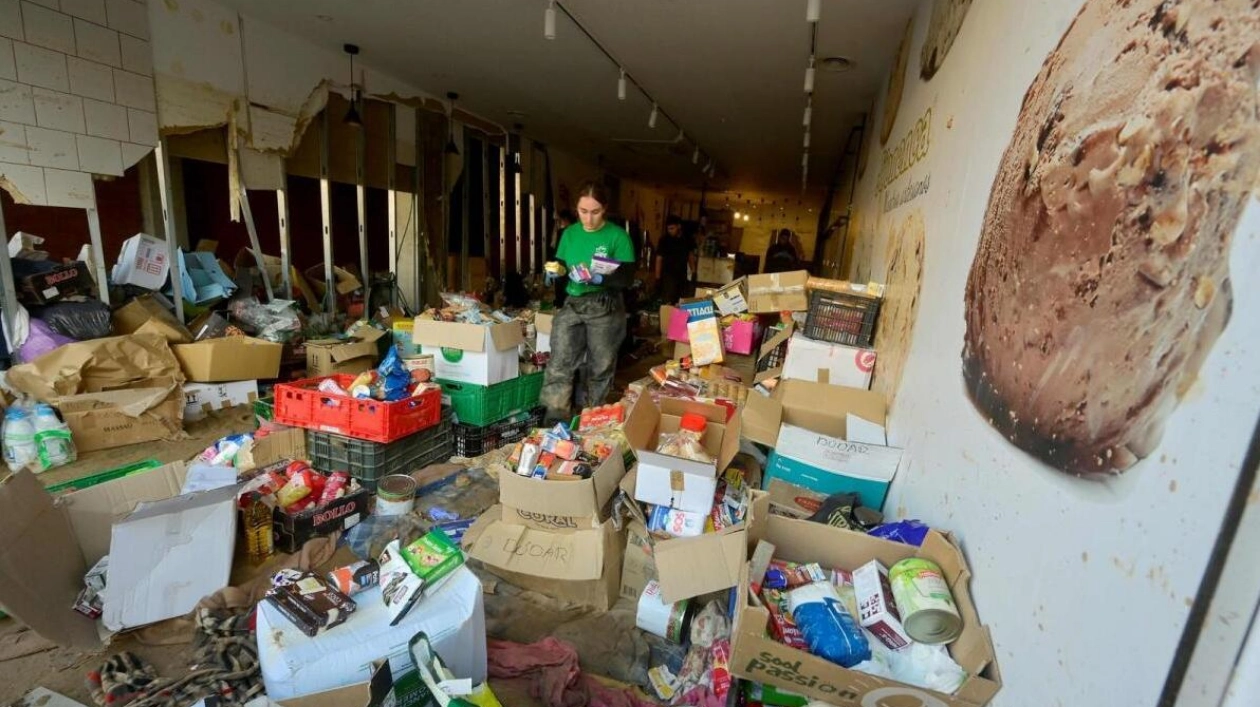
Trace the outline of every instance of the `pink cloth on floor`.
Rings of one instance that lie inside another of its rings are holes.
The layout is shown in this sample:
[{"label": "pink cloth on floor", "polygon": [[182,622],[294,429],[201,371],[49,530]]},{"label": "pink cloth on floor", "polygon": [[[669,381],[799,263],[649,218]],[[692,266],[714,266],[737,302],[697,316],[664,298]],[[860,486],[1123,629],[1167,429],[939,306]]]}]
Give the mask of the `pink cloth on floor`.
[{"label": "pink cloth on floor", "polygon": [[529,645],[492,639],[487,642],[489,676],[500,679],[527,678],[531,680],[531,695],[544,701],[547,707],[656,707],[652,703],[641,700],[630,691],[609,688],[581,672],[577,653],[570,645],[551,636]]}]

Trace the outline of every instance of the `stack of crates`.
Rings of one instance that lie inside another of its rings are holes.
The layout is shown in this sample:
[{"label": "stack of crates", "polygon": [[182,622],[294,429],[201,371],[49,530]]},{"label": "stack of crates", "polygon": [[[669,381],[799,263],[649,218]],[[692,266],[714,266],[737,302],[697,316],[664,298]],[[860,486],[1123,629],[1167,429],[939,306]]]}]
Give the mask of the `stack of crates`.
[{"label": "stack of crates", "polygon": [[345,470],[362,485],[375,492],[379,478],[393,474],[410,474],[432,464],[445,462],[454,454],[452,412],[444,406],[440,424],[387,443],[374,442],[310,429],[306,431],[308,454],[313,467],[322,470]]},{"label": "stack of crates", "polygon": [[529,429],[542,424],[544,409],[538,406],[543,383],[544,371],[519,375],[515,378],[488,386],[482,386],[455,381],[439,380],[443,390],[443,401],[449,404],[457,421],[453,428],[455,454],[465,457],[475,457],[516,441],[527,435]]}]

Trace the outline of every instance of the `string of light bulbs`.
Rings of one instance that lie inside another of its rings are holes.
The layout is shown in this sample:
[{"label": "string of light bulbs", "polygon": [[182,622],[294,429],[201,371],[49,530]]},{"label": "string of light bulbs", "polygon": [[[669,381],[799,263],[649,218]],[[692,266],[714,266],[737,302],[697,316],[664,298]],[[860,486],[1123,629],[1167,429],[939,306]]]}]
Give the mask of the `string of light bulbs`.
[{"label": "string of light bulbs", "polygon": [[[553,40],[557,37],[557,25],[558,13],[562,13],[610,61],[618,68],[617,91],[618,100],[623,101],[627,100],[628,85],[632,84],[653,105],[647,121],[649,129],[655,129],[661,118],[678,127],[679,131],[674,141],[678,143],[687,141],[687,137],[680,123],[660,107],[659,103],[624,67],[559,0],[549,0],[544,12],[544,39]],[[717,168],[714,158],[710,155],[704,154],[698,142],[693,139],[689,141],[693,144],[692,165],[700,165],[702,156],[707,158],[701,173],[711,179],[715,176]],[[809,0],[815,6],[820,0]]]},{"label": "string of light bulbs", "polygon": [[812,105],[815,86],[817,41],[821,10],[821,0],[806,0],[806,22],[810,24],[810,52],[804,80],[804,91],[806,98],[802,124],[804,129],[803,141],[803,153],[801,163],[801,186],[802,192],[806,191],[808,186],[808,175],[811,138]]}]

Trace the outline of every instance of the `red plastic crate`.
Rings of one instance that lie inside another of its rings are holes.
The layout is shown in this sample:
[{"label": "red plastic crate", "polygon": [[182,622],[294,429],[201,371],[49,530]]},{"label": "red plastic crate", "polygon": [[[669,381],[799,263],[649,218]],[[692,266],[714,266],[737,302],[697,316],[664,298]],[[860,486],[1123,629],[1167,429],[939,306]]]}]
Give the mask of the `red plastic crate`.
[{"label": "red plastic crate", "polygon": [[332,376],[308,379],[275,386],[274,422],[376,442],[387,443],[438,424],[441,419],[441,391],[436,388],[420,395],[393,402],[384,402],[322,392],[316,388],[325,378],[332,378],[344,389],[352,383],[356,375],[337,374]]}]

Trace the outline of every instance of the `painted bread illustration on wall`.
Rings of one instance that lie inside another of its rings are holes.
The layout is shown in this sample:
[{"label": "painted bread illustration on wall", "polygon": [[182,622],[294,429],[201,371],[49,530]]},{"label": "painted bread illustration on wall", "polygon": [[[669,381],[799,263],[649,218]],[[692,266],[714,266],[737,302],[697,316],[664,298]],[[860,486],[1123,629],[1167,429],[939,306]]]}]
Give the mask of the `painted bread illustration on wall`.
[{"label": "painted bread illustration on wall", "polygon": [[927,37],[920,54],[920,77],[926,81],[931,80],[944,61],[962,25],[972,0],[934,0]]},{"label": "painted bread illustration on wall", "polygon": [[1231,238],[1256,181],[1260,158],[1257,81],[1260,71],[1260,8],[1255,0],[1088,0],[1028,90],[992,188],[980,240],[966,287],[963,374],[974,404],[1012,443],[1060,470],[1082,476],[1120,473],[1151,453],[1162,439],[1164,425],[1227,323],[1232,305],[1228,263]]}]

